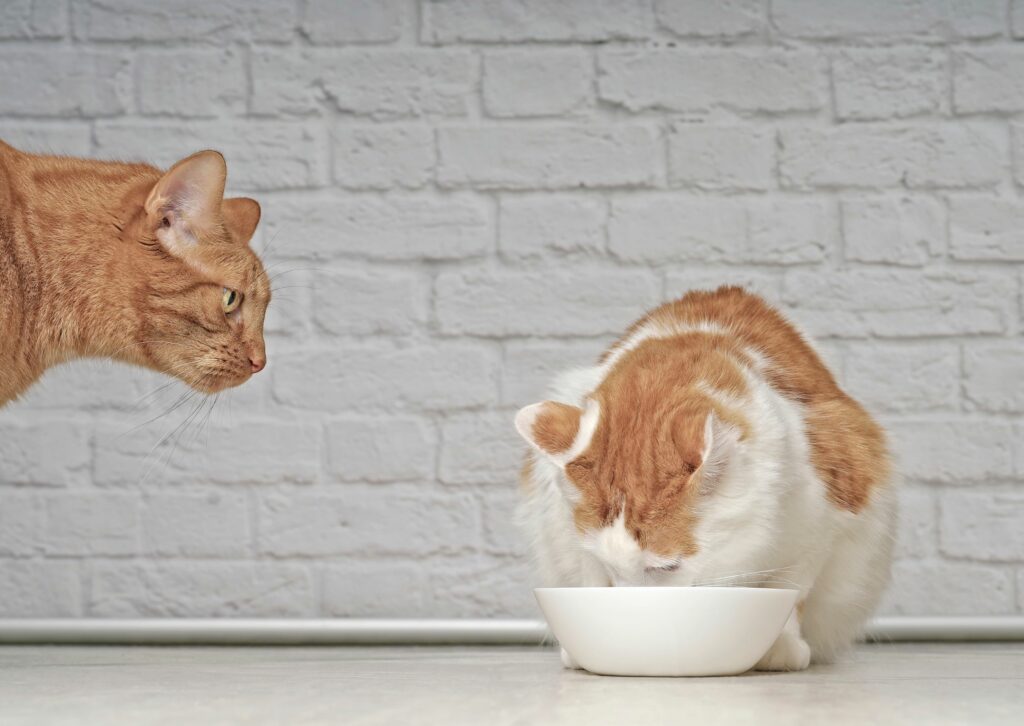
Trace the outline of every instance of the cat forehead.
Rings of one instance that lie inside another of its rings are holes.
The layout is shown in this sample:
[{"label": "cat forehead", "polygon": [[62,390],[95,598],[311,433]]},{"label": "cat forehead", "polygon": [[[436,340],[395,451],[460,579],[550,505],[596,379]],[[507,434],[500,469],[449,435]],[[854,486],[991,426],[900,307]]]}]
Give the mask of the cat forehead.
[{"label": "cat forehead", "polygon": [[[623,506],[612,521],[599,528],[586,531],[582,537],[582,547],[616,570],[627,572],[638,567],[659,567],[674,561],[681,554],[691,555],[695,550],[688,543],[688,538],[679,535],[678,546],[672,546],[669,539],[660,538],[638,537],[638,530],[631,525],[626,515],[626,506]],[[651,545],[667,545],[658,549]],[[665,533],[678,536],[678,533]]]},{"label": "cat forehead", "polygon": [[192,269],[194,273],[216,284],[229,288],[246,292],[250,297],[260,299],[270,299],[270,284],[265,271],[257,255],[246,246],[240,247],[224,247],[199,255],[195,261],[184,261],[186,268]]}]

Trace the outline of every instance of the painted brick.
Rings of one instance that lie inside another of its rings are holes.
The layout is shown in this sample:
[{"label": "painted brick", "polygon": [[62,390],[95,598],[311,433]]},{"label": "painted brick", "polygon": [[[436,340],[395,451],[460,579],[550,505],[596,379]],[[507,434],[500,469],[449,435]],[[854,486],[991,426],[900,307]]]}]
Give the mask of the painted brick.
[{"label": "painted brick", "polygon": [[922,197],[859,197],[843,199],[841,205],[842,228],[846,258],[860,262],[912,266],[920,266],[926,264],[940,254],[945,247],[946,213],[944,205],[933,199]]},{"label": "painted brick", "polygon": [[786,273],[783,284],[783,300],[802,324],[813,334],[841,337],[858,337],[872,335],[889,338],[988,333],[997,334],[1007,331],[1011,314],[1010,307],[1015,296],[1013,281],[992,273],[955,271],[918,273],[907,270],[872,270],[838,272],[792,271]]},{"label": "painted brick", "polygon": [[244,496],[216,492],[185,494],[152,494],[144,497],[141,513],[143,553],[162,557],[189,557],[244,558],[251,553],[247,500]]},{"label": "painted brick", "polygon": [[547,194],[522,196],[502,196],[499,207],[499,247],[503,256],[511,258],[541,258],[548,254],[562,256],[591,256],[600,254],[604,248],[605,227],[608,206],[600,199]]},{"label": "painted brick", "polygon": [[736,37],[754,34],[763,30],[766,25],[766,14],[763,0],[725,0],[721,2],[709,3],[698,0],[655,0],[655,13],[658,25],[681,37]]},{"label": "painted brick", "polygon": [[501,382],[501,405],[520,407],[543,399],[553,378],[568,369],[594,364],[607,345],[600,342],[580,340],[576,341],[544,342],[532,341],[511,341],[506,343]]},{"label": "painted brick", "polygon": [[902,473],[909,479],[954,484],[965,484],[1013,478],[1013,460],[1014,432],[1009,424],[999,421],[957,420],[933,421],[903,421],[889,421],[886,426],[891,436],[891,448],[898,456]]},{"label": "painted brick", "polygon": [[698,51],[684,50],[608,50],[599,55],[599,96],[601,100],[622,106],[630,111],[657,110],[688,112],[705,112],[722,109],[743,112],[774,112],[812,111],[822,108],[827,98],[826,65],[817,53],[802,51],[766,51],[758,53],[736,50],[703,50]]},{"label": "painted brick", "polygon": [[551,377],[566,367],[590,364],[626,325],[655,304],[693,289],[736,283],[763,294],[819,338],[817,348],[843,385],[885,419],[902,473],[900,539],[889,613],[986,615],[1024,612],[1024,561],[1016,529],[1024,459],[1021,389],[1024,274],[1018,196],[1024,182],[1024,85],[1021,81],[1024,0],[722,0],[562,0],[265,0],[10,0],[0,5],[0,138],[25,150],[154,162],[164,167],[204,147],[227,153],[230,191],[257,197],[265,214],[255,239],[278,289],[266,322],[269,370],[221,397],[212,416],[159,443],[192,409],[159,418],[186,389],[152,372],[101,362],[60,366],[0,414],[0,616],[537,617],[530,565],[513,515],[522,448],[509,422],[517,407],[542,399]]},{"label": "painted brick", "polygon": [[466,414],[446,419],[441,425],[442,442],[439,469],[439,478],[442,483],[463,485],[490,484],[511,485],[522,457],[523,443],[513,424],[513,412],[500,411],[483,415],[478,413]]},{"label": "painted brick", "polygon": [[783,186],[794,188],[879,187],[948,188],[995,185],[1003,178],[1006,161],[1004,134],[988,126],[973,124],[922,126],[888,126],[849,124],[835,127],[786,128],[780,131],[780,175]]},{"label": "painted brick", "polygon": [[161,562],[112,561],[98,563],[92,568],[91,591],[87,606],[88,616],[96,617],[309,617],[314,609],[312,576],[303,566],[283,563],[175,561]]},{"label": "painted brick", "polygon": [[1003,30],[1005,9],[1001,0],[982,0],[966,3],[948,3],[941,0],[867,0],[855,3],[848,3],[841,0],[774,0],[771,9],[773,23],[782,34],[807,39],[828,39],[839,38],[856,40],[864,37],[879,40],[898,38],[913,38],[939,40],[949,37],[984,38],[1000,34]]},{"label": "painted brick", "polygon": [[275,398],[279,403],[300,408],[330,411],[378,409],[455,409],[488,405],[497,398],[497,357],[482,346],[464,343],[433,344],[429,346],[399,347],[375,345],[347,345],[327,351],[294,355],[282,361],[274,370],[273,385]]},{"label": "painted brick", "polygon": [[666,274],[665,299],[670,300],[680,297],[689,291],[699,289],[712,290],[724,285],[741,287],[755,294],[760,295],[773,304],[778,304],[781,298],[781,273],[759,271],[742,271],[733,266],[718,268],[703,268],[686,265],[679,269],[669,269]]},{"label": "painted brick", "polygon": [[14,39],[18,40],[52,38],[60,38],[67,34],[69,25],[67,8],[64,0],[9,0],[0,7],[0,39]]},{"label": "painted brick", "polygon": [[517,509],[521,501],[519,490],[510,488],[505,489],[493,488],[482,499],[482,508],[485,550],[491,554],[515,556],[525,561],[528,557],[527,536],[518,523]]},{"label": "painted brick", "polygon": [[[474,270],[441,273],[436,282],[436,314],[442,331],[447,334],[471,334],[492,337],[515,335],[580,335],[615,334],[657,300],[658,290],[654,279],[648,271],[586,271],[536,273],[500,272]],[[510,309],[516,309],[516,315],[507,314]]]},{"label": "painted brick", "polygon": [[150,51],[139,54],[137,75],[140,112],[145,114],[190,117],[210,117],[226,110],[244,111],[246,91],[246,74],[243,55],[236,49],[207,51],[209,50],[190,49],[182,51]]},{"label": "painted brick", "polygon": [[433,599],[430,595],[429,575],[422,560],[411,561],[393,560],[369,560],[363,556],[340,563],[332,563],[325,566],[323,572],[323,593],[322,610],[325,615],[336,617],[365,617],[368,612],[382,618],[408,618],[437,617]]},{"label": "painted brick", "polygon": [[121,41],[205,41],[223,43],[236,40],[251,40],[265,42],[286,42],[291,39],[296,20],[294,3],[289,0],[263,0],[254,3],[247,0],[225,0],[215,3],[199,2],[195,0],[85,0],[76,17],[76,30],[83,39]]},{"label": "painted brick", "polygon": [[949,203],[950,256],[959,260],[1002,261],[1024,262],[1024,205],[1012,199],[984,197],[953,197]]},{"label": "painted brick", "polygon": [[1024,71],[1024,55],[1019,48],[1007,47],[992,47],[959,51],[953,55],[953,104],[956,112],[965,114],[985,112],[1011,112],[1024,110],[1024,80],[1020,77]]},{"label": "painted brick", "polygon": [[834,241],[838,235],[838,225],[832,205],[818,201],[780,199],[773,201],[756,200],[750,203],[747,210],[748,236],[748,249],[742,256],[752,262],[778,264],[794,264],[819,262],[825,259],[826,250],[835,246]]},{"label": "painted brick", "polygon": [[672,261],[723,261],[736,258],[745,245],[746,235],[746,216],[742,203],[734,199],[690,198],[664,194],[623,197],[612,201],[608,230],[610,252],[624,261],[656,263]]},{"label": "painted brick", "polygon": [[[97,432],[93,481],[107,485],[215,483],[220,484],[269,484],[282,482],[309,483],[317,479],[319,451],[319,430],[316,425],[298,421],[235,421],[231,426],[226,418],[215,423],[202,422],[198,411],[191,423],[174,428],[189,415],[192,403],[180,408],[179,417],[162,424],[155,422],[136,429],[123,426],[106,428]],[[275,367],[288,364],[281,360]]]},{"label": "painted brick", "polygon": [[941,500],[941,547],[944,554],[954,557],[985,561],[1016,561],[1024,548],[1024,529],[1020,525],[1024,518],[1024,495],[1009,493],[983,494],[952,492],[945,492]]},{"label": "painted brick", "polygon": [[860,49],[843,51],[834,57],[832,63],[836,110],[838,118],[845,120],[869,120],[939,114],[948,109],[947,87],[948,74],[944,52],[914,47],[913,49]]},{"label": "painted brick", "polygon": [[63,487],[83,484],[88,477],[88,469],[91,458],[88,427],[66,421],[52,420],[44,423],[21,425],[14,423],[0,423],[0,483],[7,484]]},{"label": "painted brick", "polygon": [[321,130],[296,124],[256,121],[240,121],[229,124],[207,121],[187,123],[113,121],[95,126],[95,149],[97,156],[146,161],[165,168],[200,149],[217,148],[227,159],[229,187],[250,190],[261,190],[317,186],[326,182],[327,170],[324,158],[325,136]]},{"label": "painted brick", "polygon": [[938,508],[935,494],[931,491],[901,486],[899,494],[899,519],[895,552],[896,559],[922,558],[934,556],[938,550]]},{"label": "painted brick", "polygon": [[675,124],[668,135],[669,151],[669,180],[672,185],[712,190],[765,190],[775,185],[775,134],[773,130],[747,126],[731,126],[688,124]]},{"label": "painted brick", "polygon": [[483,82],[482,89],[484,108],[491,117],[517,117],[548,116],[570,113],[591,102],[593,82],[592,62],[584,52],[577,50],[546,51],[533,49],[529,51],[498,51],[486,53],[483,58]]},{"label": "painted brick", "polygon": [[401,36],[403,3],[399,0],[347,0],[343,3],[332,0],[307,0],[301,29],[314,44],[385,43],[398,40]]},{"label": "painted brick", "polygon": [[45,503],[46,537],[44,548],[48,554],[68,556],[81,555],[134,555],[140,552],[140,527],[139,500],[136,494],[81,493],[62,493],[48,497]]},{"label": "painted brick", "polygon": [[65,561],[15,560],[0,559],[0,617],[35,618],[58,617],[79,617],[82,613],[82,589],[78,563]]},{"label": "painted brick", "polygon": [[351,487],[343,496],[317,497],[277,494],[261,499],[258,512],[258,545],[260,553],[276,556],[328,556],[348,554],[424,556],[431,553],[458,552],[480,540],[479,506],[470,495],[463,493],[429,493],[421,487]]},{"label": "painted brick", "polygon": [[648,186],[654,183],[661,165],[657,133],[647,126],[624,126],[559,127],[521,126],[444,128],[438,131],[440,163],[437,180],[444,186],[474,186],[480,188],[562,188],[628,186]]},{"label": "painted brick", "polygon": [[40,495],[11,493],[4,492],[3,497],[3,504],[0,508],[0,556],[26,556],[42,553],[46,539],[44,499]]},{"label": "painted brick", "polygon": [[892,581],[886,599],[885,612],[896,615],[939,616],[972,615],[1002,615],[1014,612],[1013,579],[1011,573],[993,566],[964,563],[907,560],[894,563]]},{"label": "painted brick", "polygon": [[955,410],[959,404],[960,370],[958,346],[951,344],[931,344],[920,346],[856,343],[850,347],[845,360],[845,381],[849,392],[860,402],[874,411],[896,412],[938,410]]},{"label": "painted brick", "polygon": [[1024,412],[1024,386],[1020,386],[1024,369],[1024,342],[1018,339],[994,343],[974,343],[964,345],[964,391],[967,401],[973,406],[981,410],[1000,412]]},{"label": "painted brick", "polygon": [[318,261],[349,256],[386,260],[455,259],[481,255],[493,246],[493,235],[488,206],[481,200],[468,195],[422,196],[402,194],[382,197],[354,196],[343,198],[303,198],[266,204],[266,233],[272,237],[280,235],[288,241],[280,247],[280,255]]},{"label": "painted brick", "polygon": [[528,560],[521,558],[496,557],[480,554],[443,560],[437,559],[427,565],[431,567],[431,581],[430,592],[434,602],[433,610],[449,617],[463,618],[478,615],[493,618],[506,618],[511,616],[533,618],[541,617],[531,591],[531,575]]},{"label": "painted brick", "polygon": [[423,20],[421,38],[427,42],[448,43],[463,41],[491,42],[510,41],[566,41],[589,42],[641,38],[647,36],[652,22],[648,3],[623,3],[618,0],[564,0],[558,3],[551,3],[544,0],[449,0],[445,2],[427,2],[422,4]]},{"label": "painted brick", "polygon": [[102,117],[115,115],[129,111],[131,107],[131,65],[127,55],[117,52],[79,51],[61,49],[35,50],[0,48],[0,114],[12,116]]},{"label": "painted brick", "polygon": [[408,417],[334,421],[326,425],[327,466],[330,477],[342,481],[363,481],[374,482],[428,480],[433,478],[435,467],[436,435],[432,427],[424,420]]},{"label": "painted brick", "polygon": [[407,334],[418,328],[425,321],[428,293],[428,284],[416,273],[353,269],[349,272],[319,272],[315,274],[313,316],[318,327],[327,333],[340,335]]},{"label": "painted brick", "polygon": [[53,368],[47,371],[40,380],[33,385],[16,405],[28,409],[44,411],[57,410],[104,411],[139,411],[149,400],[146,395],[167,383],[166,379],[146,370],[94,359],[86,359]]},{"label": "painted brick", "polygon": [[61,154],[83,156],[89,154],[91,133],[87,122],[59,122],[55,124],[43,124],[36,122],[22,121],[18,122],[0,122],[0,139],[12,146],[26,152],[42,154]]},{"label": "painted brick", "polygon": [[338,126],[332,134],[334,154],[333,177],[336,184],[345,188],[361,189],[419,188],[429,183],[433,176],[435,164],[434,135],[430,128],[423,126],[356,127]]},{"label": "painted brick", "polygon": [[341,113],[380,119],[393,119],[426,116],[464,116],[467,112],[469,99],[476,76],[476,66],[471,55],[462,51],[317,49],[300,51],[271,49],[255,52],[252,58],[252,83],[251,110],[259,115],[292,114],[304,115],[320,113],[325,107]]}]

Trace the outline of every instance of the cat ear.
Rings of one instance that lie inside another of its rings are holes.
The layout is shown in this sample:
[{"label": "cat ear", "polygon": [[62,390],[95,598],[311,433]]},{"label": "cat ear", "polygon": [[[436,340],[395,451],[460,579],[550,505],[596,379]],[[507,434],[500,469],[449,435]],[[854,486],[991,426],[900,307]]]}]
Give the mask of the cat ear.
[{"label": "cat ear", "polygon": [[702,451],[702,462],[695,475],[699,477],[700,490],[702,494],[710,493],[718,484],[724,472],[740,438],[740,432],[736,427],[723,421],[712,412],[706,418],[704,428],[704,443]]},{"label": "cat ear", "polygon": [[145,203],[145,210],[157,225],[157,237],[171,253],[178,253],[197,243],[193,230],[214,224],[221,209],[227,172],[225,160],[219,152],[208,150],[199,152],[178,162],[165,173],[152,189]]},{"label": "cat ear", "polygon": [[235,241],[245,244],[250,241],[261,218],[261,207],[254,199],[243,198],[230,198],[223,201],[222,210],[225,222]]},{"label": "cat ear", "polygon": [[520,435],[535,448],[563,465],[579,455],[587,448],[596,426],[599,411],[597,401],[590,400],[586,410],[575,406],[552,401],[547,401],[527,406],[520,410],[515,417],[515,426]]}]

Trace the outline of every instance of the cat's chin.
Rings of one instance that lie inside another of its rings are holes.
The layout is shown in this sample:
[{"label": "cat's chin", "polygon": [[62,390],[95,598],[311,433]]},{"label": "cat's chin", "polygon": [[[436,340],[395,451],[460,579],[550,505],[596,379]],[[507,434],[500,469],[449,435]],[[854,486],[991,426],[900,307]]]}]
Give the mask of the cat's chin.
[{"label": "cat's chin", "polygon": [[196,380],[182,379],[185,383],[198,392],[209,395],[216,394],[231,388],[239,386],[249,380],[252,375],[244,375],[242,376],[222,376],[201,378]]}]

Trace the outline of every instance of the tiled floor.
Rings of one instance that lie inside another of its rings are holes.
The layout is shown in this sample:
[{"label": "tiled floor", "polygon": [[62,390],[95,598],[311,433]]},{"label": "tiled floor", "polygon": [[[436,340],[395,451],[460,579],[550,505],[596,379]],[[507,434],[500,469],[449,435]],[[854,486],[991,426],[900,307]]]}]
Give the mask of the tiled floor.
[{"label": "tiled floor", "polygon": [[548,648],[338,647],[280,648],[174,647],[0,647],[0,724],[96,723],[179,724],[247,723],[252,724],[466,724],[490,726],[509,724],[743,724],[976,724],[1024,723],[1024,643],[1012,644],[906,644],[863,646],[845,663],[792,674],[749,674],[742,677],[698,679],[614,678],[561,670],[557,652]]}]

